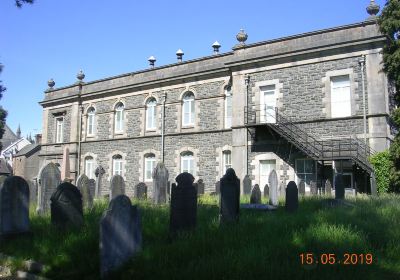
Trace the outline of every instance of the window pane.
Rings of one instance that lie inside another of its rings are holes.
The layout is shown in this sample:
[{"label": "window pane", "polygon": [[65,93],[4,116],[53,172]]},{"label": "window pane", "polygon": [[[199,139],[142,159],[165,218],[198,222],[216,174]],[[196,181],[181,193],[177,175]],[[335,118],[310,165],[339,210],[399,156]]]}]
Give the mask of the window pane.
[{"label": "window pane", "polygon": [[345,117],[351,115],[351,103],[350,84],[349,75],[333,77],[331,79],[331,117]]},{"label": "window pane", "polygon": [[194,100],[191,100],[190,103],[190,124],[194,124],[194,117],[195,111],[194,104]]}]

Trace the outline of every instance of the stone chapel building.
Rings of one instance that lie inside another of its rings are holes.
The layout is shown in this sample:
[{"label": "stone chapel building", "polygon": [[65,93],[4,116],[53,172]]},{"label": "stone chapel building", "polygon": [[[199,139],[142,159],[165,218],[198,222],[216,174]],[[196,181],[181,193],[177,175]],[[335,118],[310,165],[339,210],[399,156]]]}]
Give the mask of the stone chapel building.
[{"label": "stone chapel building", "polygon": [[388,148],[393,138],[389,121],[391,106],[391,86],[382,70],[382,49],[387,39],[379,32],[376,19],[379,8],[372,0],[368,10],[370,17],[362,22],[246,45],[247,34],[242,30],[237,35],[238,44],[228,53],[219,53],[219,43],[213,43],[214,54],[184,62],[182,50],[177,51],[178,63],[154,67],[155,59],[150,56],[148,69],[93,81],[84,81],[84,74],[80,71],[77,83],[54,89],[54,81],[50,80],[41,105],[43,109],[42,145],[40,155],[41,167],[50,162],[61,163],[63,150],[67,146],[70,152],[71,173],[74,178],[83,173],[94,179],[96,167],[101,166],[106,170],[102,180],[102,194],[109,194],[109,179],[115,174],[121,174],[126,181],[128,194],[132,194],[134,185],[143,181],[151,187],[151,173],[157,162],[163,161],[169,171],[171,182],[181,172],[186,171],[205,182],[206,191],[212,192],[227,168],[233,167],[241,181],[247,173],[253,182],[263,187],[268,181],[269,172],[275,169],[281,182],[305,180],[308,187],[312,180],[321,186],[327,178],[333,182],[335,173],[342,173],[346,188],[370,193],[372,169],[367,158],[375,151],[382,151]]}]

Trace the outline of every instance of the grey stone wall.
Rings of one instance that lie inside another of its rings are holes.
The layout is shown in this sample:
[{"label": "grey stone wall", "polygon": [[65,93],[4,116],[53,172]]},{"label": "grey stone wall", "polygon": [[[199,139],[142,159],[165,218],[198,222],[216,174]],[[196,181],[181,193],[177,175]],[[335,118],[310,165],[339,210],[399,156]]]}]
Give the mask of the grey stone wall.
[{"label": "grey stone wall", "polygon": [[50,110],[48,115],[48,119],[47,124],[48,122],[47,141],[49,143],[55,143],[55,137],[56,129],[55,125],[56,121],[54,120],[58,117],[61,117],[61,115],[56,117],[53,113],[61,111],[66,111],[66,112],[62,117],[64,117],[64,125],[63,138],[63,142],[69,142],[70,140],[71,124],[71,106],[62,109],[58,109]]}]

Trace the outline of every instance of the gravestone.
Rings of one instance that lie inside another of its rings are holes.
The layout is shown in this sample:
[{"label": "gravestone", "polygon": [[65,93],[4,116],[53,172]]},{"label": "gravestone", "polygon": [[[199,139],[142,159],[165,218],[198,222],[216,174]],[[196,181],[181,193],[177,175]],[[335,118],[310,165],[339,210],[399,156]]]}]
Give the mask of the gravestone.
[{"label": "gravestone", "polygon": [[265,198],[269,196],[269,185],[267,184],[265,184],[264,189],[264,196]]},{"label": "gravestone", "polygon": [[92,194],[92,198],[96,197],[95,196],[96,182],[96,180],[94,179],[89,179],[89,181],[88,181],[90,193]]},{"label": "gravestone", "polygon": [[297,210],[299,202],[298,201],[298,191],[296,183],[294,181],[290,181],[287,186],[286,191],[286,198],[285,207],[287,211],[292,212]]},{"label": "gravestone", "polygon": [[279,202],[278,201],[278,179],[277,174],[275,170],[272,170],[269,175],[268,181],[269,189],[269,204],[274,206],[278,206]]},{"label": "gravestone", "polygon": [[30,198],[30,203],[33,204],[37,204],[37,197],[38,183],[36,178],[33,179],[29,181],[28,182],[30,194],[29,196]]},{"label": "gravestone", "polygon": [[165,163],[159,162],[156,167],[153,171],[152,175],[153,181],[153,200],[155,204],[167,203],[166,202],[167,190],[167,186],[169,175],[169,173],[164,164]]},{"label": "gravestone", "polygon": [[331,196],[332,194],[332,187],[331,183],[329,179],[327,179],[325,183],[325,189],[326,195]]},{"label": "gravestone", "polygon": [[102,177],[105,173],[105,172],[104,168],[100,165],[96,168],[95,173],[95,175],[97,179],[96,181],[95,196],[97,198],[99,198],[101,193],[101,189]]},{"label": "gravestone", "polygon": [[286,195],[286,187],[284,181],[281,181],[280,185],[279,186],[279,197],[284,199]]},{"label": "gravestone", "polygon": [[302,179],[299,184],[299,193],[301,196],[305,196],[305,183]]},{"label": "gravestone", "polygon": [[62,162],[61,167],[61,180],[64,182],[72,182],[70,171],[70,163],[69,150],[68,146],[64,146]]},{"label": "gravestone", "polygon": [[58,168],[55,163],[51,162],[44,167],[43,167],[39,173],[39,181],[38,198],[37,213],[42,214],[50,209],[50,199],[52,195],[60,184],[61,182],[61,174]]},{"label": "gravestone", "polygon": [[124,195],[120,195],[111,200],[108,208],[103,215],[100,222],[100,270],[102,278],[106,277],[108,273],[118,268],[132,258],[135,254],[141,250],[142,246],[142,240],[141,217],[140,212],[137,206],[132,206],[130,199]]},{"label": "gravestone", "polygon": [[0,175],[0,187],[2,185],[7,177],[10,177],[5,175]]},{"label": "gravestone", "polygon": [[220,181],[217,181],[215,184],[215,192],[218,196],[220,193]]},{"label": "gravestone", "polygon": [[80,192],[82,196],[83,207],[86,208],[91,208],[93,205],[93,194],[90,189],[89,180],[89,178],[84,174],[83,174],[79,176],[77,180],[77,187]]},{"label": "gravestone", "polygon": [[29,209],[29,187],[27,182],[22,177],[16,176],[9,176],[11,177],[2,178],[3,183],[0,182],[0,237],[6,237],[30,232]]},{"label": "gravestone", "polygon": [[225,175],[221,178],[220,182],[221,186],[220,201],[220,224],[231,222],[237,222],[239,218],[240,193],[240,180],[236,176],[234,169],[228,168]]},{"label": "gravestone", "polygon": [[316,196],[318,194],[317,185],[315,181],[311,181],[310,184],[310,193],[312,196]]},{"label": "gravestone", "polygon": [[51,223],[54,225],[64,229],[69,227],[73,227],[80,228],[83,224],[82,196],[77,187],[68,182],[64,182],[58,186],[56,191],[53,194],[51,198]]},{"label": "gravestone", "polygon": [[167,183],[167,196],[169,197],[171,194],[171,184],[169,180]]},{"label": "gravestone", "polygon": [[261,204],[261,191],[258,184],[257,185],[256,183],[251,192],[250,203],[253,204]]},{"label": "gravestone", "polygon": [[134,197],[140,200],[144,200],[147,199],[147,185],[143,182],[139,182],[135,187]]},{"label": "gravestone", "polygon": [[198,188],[197,189],[197,194],[199,195],[203,195],[205,190],[205,186],[203,180],[201,179],[199,179],[197,183]]},{"label": "gravestone", "polygon": [[344,199],[345,197],[345,191],[343,182],[342,173],[341,175],[340,173],[335,175],[335,199]]},{"label": "gravestone", "polygon": [[125,182],[122,176],[120,175],[113,175],[110,182],[110,200],[111,200],[119,195],[125,194]]},{"label": "gravestone", "polygon": [[251,180],[249,175],[245,175],[244,179],[243,180],[243,194],[246,195],[250,195],[251,193],[251,188],[252,190],[251,184]]},{"label": "gravestone", "polygon": [[173,184],[171,191],[170,214],[170,233],[173,237],[178,231],[194,229],[196,227],[197,217],[197,191],[194,186],[194,177],[189,173],[185,172],[178,175],[175,179],[178,185]]}]

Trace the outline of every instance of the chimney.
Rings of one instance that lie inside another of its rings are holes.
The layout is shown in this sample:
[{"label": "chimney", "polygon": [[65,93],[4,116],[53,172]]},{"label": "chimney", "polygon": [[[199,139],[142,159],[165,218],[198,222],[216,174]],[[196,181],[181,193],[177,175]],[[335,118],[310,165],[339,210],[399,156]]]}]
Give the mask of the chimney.
[{"label": "chimney", "polygon": [[35,143],[37,144],[41,144],[42,138],[42,134],[36,134],[35,137]]}]

